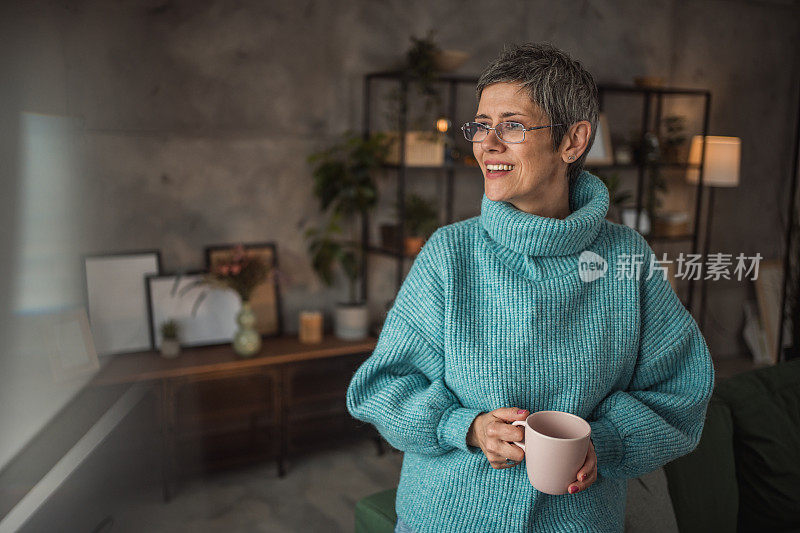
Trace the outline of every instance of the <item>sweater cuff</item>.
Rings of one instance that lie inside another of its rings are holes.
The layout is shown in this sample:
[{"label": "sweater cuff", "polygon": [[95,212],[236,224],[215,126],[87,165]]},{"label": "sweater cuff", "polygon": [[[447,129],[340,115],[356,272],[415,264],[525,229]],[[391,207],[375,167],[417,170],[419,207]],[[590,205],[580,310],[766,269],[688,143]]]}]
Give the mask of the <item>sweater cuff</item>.
[{"label": "sweater cuff", "polygon": [[455,447],[461,450],[473,453],[481,448],[476,448],[467,444],[466,439],[468,431],[475,418],[484,411],[477,409],[460,407],[456,407],[444,413],[438,428],[438,436],[441,443]]},{"label": "sweater cuff", "polygon": [[589,422],[591,429],[591,439],[594,446],[597,459],[597,465],[598,473],[602,474],[610,469],[615,469],[621,461],[623,454],[623,444],[618,432],[612,423],[605,419],[598,420]]}]

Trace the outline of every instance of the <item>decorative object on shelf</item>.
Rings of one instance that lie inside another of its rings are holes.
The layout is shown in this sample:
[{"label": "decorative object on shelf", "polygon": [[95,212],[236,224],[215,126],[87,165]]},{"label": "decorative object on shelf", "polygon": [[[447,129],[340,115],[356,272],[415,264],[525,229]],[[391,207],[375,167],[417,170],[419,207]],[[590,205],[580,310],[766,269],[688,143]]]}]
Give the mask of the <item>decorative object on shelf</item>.
[{"label": "decorative object on shelf", "polygon": [[664,211],[656,213],[653,226],[653,231],[654,235],[666,237],[679,237],[688,234],[690,230],[690,220],[689,213],[682,211]]},{"label": "decorative object on shelf", "polygon": [[649,235],[651,227],[650,222],[650,218],[646,210],[641,210],[639,213],[639,229],[636,228],[636,208],[623,208],[621,212],[621,218],[623,224],[637,230],[641,235]]},{"label": "decorative object on shelf", "polygon": [[438,212],[435,203],[414,193],[407,195],[405,202],[405,231],[406,235],[404,243],[404,251],[406,255],[411,256],[417,255],[426,241],[439,225],[438,216]]},{"label": "decorative object on shelf", "polygon": [[630,165],[633,161],[633,152],[631,146],[627,144],[619,143],[615,145],[614,152],[614,159],[616,164],[621,165]]},{"label": "decorative object on shelf", "polygon": [[613,173],[608,176],[596,174],[605,184],[609,192],[609,207],[608,214],[606,218],[611,221],[617,223],[621,223],[621,209],[623,204],[630,200],[631,196],[630,191],[620,191],[620,178],[618,173]]},{"label": "decorative object on shelf", "polygon": [[399,252],[398,237],[399,233],[398,231],[398,223],[384,223],[380,225],[381,244],[382,248],[396,252]]},{"label": "decorative object on shelf", "polygon": [[612,165],[614,162],[614,156],[612,148],[610,131],[607,118],[605,113],[600,113],[598,117],[597,128],[595,135],[594,141],[584,162],[585,166],[597,166]]},{"label": "decorative object on shelf", "polygon": [[470,54],[462,50],[448,49],[446,50],[437,50],[434,54],[434,67],[437,71],[445,73],[454,71],[461,67],[469,58]]},{"label": "decorative object on shelf", "polygon": [[670,115],[665,117],[662,122],[664,130],[661,143],[662,151],[662,159],[666,162],[677,163],[685,160],[685,154],[682,152],[686,145],[687,138],[685,133],[686,121],[686,117],[679,115]]},{"label": "decorative object on shelf", "polygon": [[105,355],[138,352],[153,349],[149,326],[145,279],[147,275],[157,274],[161,273],[161,256],[158,250],[143,251],[84,256],[84,268],[90,325],[97,354]]},{"label": "decorative object on shelf", "polygon": [[236,331],[235,317],[241,307],[240,300],[232,290],[211,288],[204,283],[204,272],[189,272],[179,274],[150,275],[146,277],[149,315],[150,334],[153,340],[153,348],[157,350],[161,348],[162,338],[159,325],[166,320],[173,319],[179,324],[183,347],[214,345],[232,342]]},{"label": "decorative object on shelf", "polygon": [[171,319],[161,323],[160,328],[162,341],[160,348],[160,352],[163,357],[168,359],[172,359],[176,357],[180,354],[181,348],[179,338],[179,326],[176,321]]},{"label": "decorative object on shelf", "polygon": [[[310,228],[305,233],[314,270],[328,287],[334,282],[334,267],[338,264],[349,281],[349,300],[339,304],[334,315],[335,321],[334,330],[350,339],[365,338],[367,334],[368,314],[366,305],[357,294],[358,280],[363,276],[362,267],[364,249],[357,237],[356,216],[360,215],[362,220],[377,203],[377,190],[371,175],[385,163],[387,151],[385,137],[379,134],[367,137],[346,134],[343,140],[332,147],[309,157],[309,162],[313,164],[314,192],[320,203],[321,211],[328,213],[328,222],[321,228]],[[340,238],[342,221],[348,225],[349,240]]]},{"label": "decorative object on shelf", "polygon": [[299,314],[299,322],[298,335],[300,343],[309,344],[317,344],[322,342],[323,336],[323,314],[319,311],[301,311]]},{"label": "decorative object on shelf", "polygon": [[[278,267],[278,258],[276,244],[268,242],[261,243],[243,243],[239,245],[249,257],[257,257],[266,267],[268,271],[264,282],[257,284],[248,297],[248,301],[252,310],[256,317],[255,328],[262,337],[277,336],[283,333],[283,319],[281,311],[281,299],[279,285],[282,275]],[[206,271],[210,272],[227,262],[229,263],[236,249],[236,245],[228,244],[206,246],[204,251]]]},{"label": "decorative object on shelf", "polygon": [[649,220],[654,220],[656,213],[661,205],[661,200],[659,193],[667,190],[667,184],[661,174],[661,166],[662,158],[660,142],[657,136],[653,132],[647,131],[634,148],[634,153],[639,164],[644,166],[648,184],[646,188],[646,194],[645,207]]},{"label": "decorative object on shelf", "polygon": [[244,245],[235,246],[224,259],[220,258],[202,278],[200,283],[213,288],[229,289],[237,293],[241,301],[241,307],[236,316],[236,321],[239,326],[234,336],[233,344],[235,352],[239,355],[247,357],[253,355],[261,349],[261,337],[255,327],[257,320],[251,306],[250,300],[253,293],[258,286],[265,282],[273,271],[260,256],[245,250]]},{"label": "decorative object on shelf", "polygon": [[[711,237],[711,217],[714,207],[714,192],[717,187],[737,187],[739,183],[741,148],[741,140],[737,137],[708,136],[695,135],[692,139],[689,155],[689,164],[686,175],[687,182],[695,185],[700,182],[700,173],[702,161],[702,185],[709,187],[709,195],[703,256],[707,258]],[[700,324],[701,330],[704,325],[706,301],[706,284],[703,284],[700,317]]]},{"label": "decorative object on shelf", "polygon": [[[445,135],[435,131],[407,131],[405,137],[405,154],[404,165],[411,167],[438,166],[444,165],[446,148]],[[401,163],[400,152],[399,132],[393,131],[385,134],[389,144],[386,163],[397,165]]]},{"label": "decorative object on shelf", "polygon": [[660,88],[664,86],[665,81],[663,77],[659,76],[654,76],[649,75],[645,76],[638,76],[633,78],[634,84],[635,86],[645,88]]}]

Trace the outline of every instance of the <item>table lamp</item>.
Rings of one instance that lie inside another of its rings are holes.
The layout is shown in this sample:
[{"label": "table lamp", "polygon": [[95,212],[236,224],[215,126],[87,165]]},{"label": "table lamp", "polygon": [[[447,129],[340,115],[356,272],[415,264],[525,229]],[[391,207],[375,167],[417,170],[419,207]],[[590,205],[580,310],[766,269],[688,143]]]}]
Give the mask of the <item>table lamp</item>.
[{"label": "table lamp", "polygon": [[[703,261],[707,260],[709,245],[711,237],[711,215],[713,211],[714,191],[716,187],[738,187],[740,176],[741,139],[737,137],[707,136],[696,135],[692,139],[689,155],[689,165],[686,176],[687,183],[696,185],[699,181],[701,159],[703,161],[703,175],[702,184],[709,187],[709,201],[706,224],[706,236],[703,249]],[[703,283],[700,317],[700,328],[704,326],[706,299],[706,283]],[[705,158],[702,157],[705,140]]]}]

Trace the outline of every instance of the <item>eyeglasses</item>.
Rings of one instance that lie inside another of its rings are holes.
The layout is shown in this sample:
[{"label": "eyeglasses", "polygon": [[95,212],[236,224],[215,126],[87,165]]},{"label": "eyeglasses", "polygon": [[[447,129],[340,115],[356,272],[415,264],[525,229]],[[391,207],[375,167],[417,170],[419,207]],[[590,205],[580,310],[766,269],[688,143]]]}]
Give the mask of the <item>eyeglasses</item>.
[{"label": "eyeglasses", "polygon": [[465,137],[469,141],[475,143],[482,142],[488,135],[489,131],[494,131],[498,139],[505,143],[520,143],[524,141],[526,131],[530,131],[557,126],[561,126],[563,124],[555,124],[526,128],[523,124],[516,122],[501,122],[496,127],[491,127],[485,124],[474,122],[468,122],[461,127]]}]

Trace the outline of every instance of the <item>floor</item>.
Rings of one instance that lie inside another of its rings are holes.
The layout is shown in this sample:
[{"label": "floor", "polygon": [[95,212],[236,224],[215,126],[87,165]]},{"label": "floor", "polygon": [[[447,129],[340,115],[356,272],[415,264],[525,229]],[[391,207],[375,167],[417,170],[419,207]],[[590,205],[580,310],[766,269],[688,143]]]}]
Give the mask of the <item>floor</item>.
[{"label": "floor", "polygon": [[114,524],[109,530],[115,532],[223,532],[227,533],[250,532],[278,533],[307,532],[352,532],[354,525],[354,508],[357,501],[371,493],[397,486],[403,455],[392,450],[377,456],[374,441],[364,440],[297,458],[289,464],[289,472],[285,478],[278,479],[274,463],[213,474],[184,481],[174,499],[166,505],[162,500],[160,487],[156,486],[129,497],[113,512]]}]

